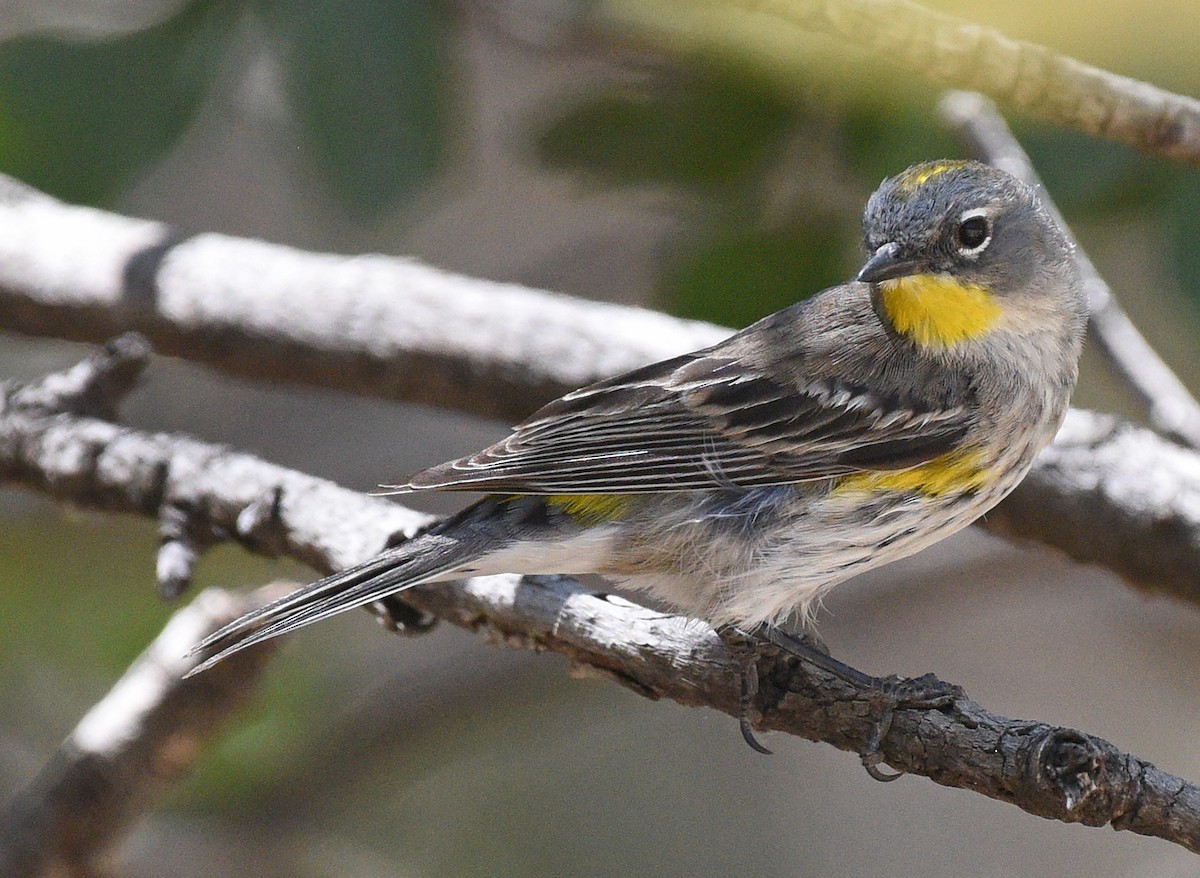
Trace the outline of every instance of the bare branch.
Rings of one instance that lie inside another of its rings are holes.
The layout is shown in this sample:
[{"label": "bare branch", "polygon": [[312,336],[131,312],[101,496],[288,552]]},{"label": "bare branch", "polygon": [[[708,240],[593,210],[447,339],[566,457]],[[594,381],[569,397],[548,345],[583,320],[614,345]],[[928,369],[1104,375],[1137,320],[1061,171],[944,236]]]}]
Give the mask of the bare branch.
[{"label": "bare branch", "polygon": [[85,716],[39,774],[0,814],[0,874],[12,878],[95,875],[99,864],[136,818],[151,808],[195,762],[206,744],[219,732],[229,718],[254,695],[271,648],[247,651],[245,659],[184,682],[181,677],[197,662],[184,658],[190,648],[235,617],[283,593],[279,585],[244,596],[212,590],[201,593],[191,605],[175,614],[158,637],[105,696]]},{"label": "bare branch", "polygon": [[[968,699],[949,710],[900,710],[891,715],[880,693],[851,687],[839,679],[771,652],[757,662],[763,697],[761,726],[824,742],[855,753],[865,752],[880,723],[890,724],[880,749],[889,766],[926,776],[943,785],[974,790],[1043,817],[1093,826],[1106,825],[1167,839],[1200,852],[1200,788],[1121,751],[1102,739],[1071,729],[996,716]],[[739,715],[738,667],[707,626],[610,598],[604,599],[581,592],[565,578],[498,577],[467,583],[462,594],[442,586],[426,586],[413,599],[418,608],[470,628],[490,632],[507,643],[552,649],[647,696]]]},{"label": "bare branch", "polygon": [[1151,422],[1166,435],[1193,448],[1200,448],[1200,406],[1183,384],[1140,333],[1123,309],[1089,257],[1073,238],[1063,217],[1045,189],[1030,160],[991,101],[978,94],[953,91],[942,100],[940,108],[942,114],[976,156],[1041,189],[1042,200],[1076,247],[1076,255],[1089,300],[1089,326],[1092,337],[1147,408]]},{"label": "bare branch", "polygon": [[283,246],[210,234],[186,236],[163,225],[65,204],[0,176],[0,328],[96,343],[130,329],[143,333],[159,351],[258,380],[308,384],[456,408],[507,420],[519,419],[545,401],[596,379],[718,341],[730,331],[631,307],[583,301],[517,286],[455,276],[407,259],[307,253]]},{"label": "bare branch", "polygon": [[1007,37],[996,30],[934,11],[907,0],[713,0],[610,0],[601,7],[609,20],[633,26],[649,40],[693,51],[700,50],[752,60],[773,71],[782,68],[791,76],[807,54],[803,39],[813,31],[864,47],[894,66],[904,67],[942,85],[982,92],[1013,108],[1061,126],[1108,139],[1200,168],[1200,101],[1082,63],[1047,47]]},{"label": "bare branch", "polygon": [[[947,709],[900,709],[878,690],[853,688],[841,680],[768,648],[758,659],[760,726],[827,742],[854,753],[868,752],[874,741],[889,765],[1010,802],[1034,814],[1065,821],[1114,827],[1165,838],[1200,851],[1200,790],[1096,738],[1073,730],[1000,717],[963,698]],[[0,479],[22,483],[77,505],[156,516],[155,502],[185,502],[205,510],[211,521],[256,548],[262,515],[243,515],[245,509],[269,497],[276,512],[269,546],[326,570],[358,561],[377,551],[393,531],[410,531],[422,518],[380,498],[360,495],[246,455],[179,437],[149,435],[90,418],[12,407],[0,414]],[[581,667],[614,679],[645,695],[740,715],[739,664],[706,624],[646,609],[618,598],[592,595],[569,578],[500,576],[416,588],[405,596],[416,608],[510,645],[559,651]],[[1200,492],[1200,471],[1194,455],[1177,448],[1191,469],[1172,474]],[[1191,552],[1181,563],[1194,572],[1200,547],[1186,537],[1175,548]],[[1166,444],[1145,431],[1128,428],[1123,441]],[[260,521],[253,534],[239,523],[248,518]],[[1191,522],[1190,536],[1200,532],[1200,522]]]}]

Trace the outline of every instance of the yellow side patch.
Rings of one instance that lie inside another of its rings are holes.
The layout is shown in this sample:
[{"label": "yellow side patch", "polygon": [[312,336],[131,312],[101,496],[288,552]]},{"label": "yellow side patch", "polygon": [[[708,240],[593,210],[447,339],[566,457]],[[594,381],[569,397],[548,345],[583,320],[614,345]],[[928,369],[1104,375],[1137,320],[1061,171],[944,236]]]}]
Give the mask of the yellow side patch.
[{"label": "yellow side patch", "polygon": [[863,472],[840,478],[833,491],[838,494],[852,492],[913,492],[930,496],[939,496],[952,493],[977,493],[993,482],[995,476],[987,466],[985,455],[980,448],[962,448],[946,453],[926,463],[905,470]]},{"label": "yellow side patch", "polygon": [[614,494],[562,494],[547,496],[546,501],[547,505],[563,512],[581,524],[597,524],[619,519],[628,511],[632,500],[628,495]]},{"label": "yellow side patch", "polygon": [[966,167],[970,163],[959,160],[949,160],[940,162],[934,162],[918,165],[897,176],[895,180],[896,188],[901,192],[910,194],[929,180],[948,172]]},{"label": "yellow side patch", "polygon": [[897,332],[922,346],[951,347],[966,340],[979,337],[993,328],[1003,314],[995,298],[983,286],[962,283],[942,274],[921,274],[884,281],[879,284],[881,304],[886,317]]}]

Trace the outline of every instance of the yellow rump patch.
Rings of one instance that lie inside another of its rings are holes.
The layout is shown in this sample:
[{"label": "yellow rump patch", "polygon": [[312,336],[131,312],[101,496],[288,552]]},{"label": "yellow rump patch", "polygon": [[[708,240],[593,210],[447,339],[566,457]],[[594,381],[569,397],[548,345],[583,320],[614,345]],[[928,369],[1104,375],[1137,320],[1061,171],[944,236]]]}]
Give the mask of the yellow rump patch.
[{"label": "yellow rump patch", "polygon": [[619,519],[628,511],[631,501],[629,495],[613,494],[559,494],[546,497],[546,505],[563,512],[581,524],[598,524]]},{"label": "yellow rump patch", "polygon": [[935,274],[921,274],[884,281],[879,284],[881,305],[885,316],[897,332],[922,346],[946,348],[983,335],[993,328],[1002,315],[1002,310],[995,297],[982,286],[959,282],[948,276]]},{"label": "yellow rump patch", "polygon": [[931,179],[951,171],[966,167],[970,163],[960,160],[939,161],[916,166],[897,176],[895,183],[898,190],[903,193],[910,193]]},{"label": "yellow rump patch", "polygon": [[908,469],[891,471],[871,471],[845,476],[838,480],[834,492],[838,494],[850,492],[913,492],[930,496],[939,496],[952,493],[977,493],[994,481],[994,475],[986,465],[985,455],[980,448],[962,448],[943,454],[926,463]]}]

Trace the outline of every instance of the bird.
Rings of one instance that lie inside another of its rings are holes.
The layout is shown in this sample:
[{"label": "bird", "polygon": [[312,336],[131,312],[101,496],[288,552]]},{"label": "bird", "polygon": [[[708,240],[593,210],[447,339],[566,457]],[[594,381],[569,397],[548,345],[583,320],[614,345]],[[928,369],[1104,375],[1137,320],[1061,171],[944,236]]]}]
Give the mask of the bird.
[{"label": "bird", "polygon": [[828,589],[859,573],[916,553],[967,525],[993,507],[1019,483],[1062,424],[1076,380],[1087,311],[1072,244],[1032,187],[995,167],[964,159],[919,163],[882,182],[866,204],[862,223],[867,258],[855,277],[761,319],[719,343],[574,390],[536,411],[504,439],[471,455],[423,470],[392,491],[481,491],[485,496],[406,541],[240,617],[199,644],[200,671],[240,650],[357,607],[393,599],[414,585],[488,574],[600,574],[716,628],[773,629],[810,622]]}]

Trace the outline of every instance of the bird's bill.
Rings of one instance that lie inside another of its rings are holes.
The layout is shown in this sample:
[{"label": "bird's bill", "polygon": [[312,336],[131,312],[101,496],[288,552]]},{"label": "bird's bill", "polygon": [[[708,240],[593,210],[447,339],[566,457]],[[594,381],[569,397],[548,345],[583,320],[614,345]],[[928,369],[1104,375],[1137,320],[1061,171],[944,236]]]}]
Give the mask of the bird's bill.
[{"label": "bird's bill", "polygon": [[873,283],[920,273],[926,270],[925,264],[920,260],[902,257],[899,245],[890,241],[878,248],[862,267],[856,278],[858,282]]}]

